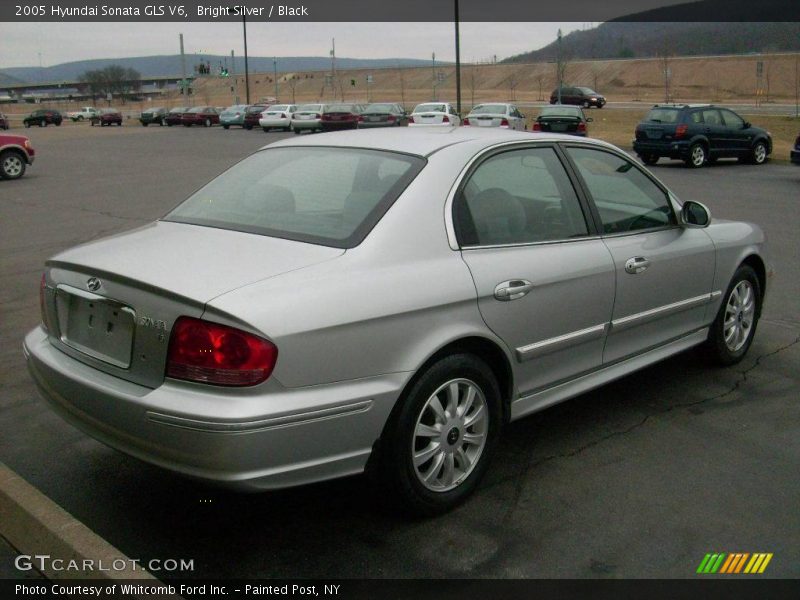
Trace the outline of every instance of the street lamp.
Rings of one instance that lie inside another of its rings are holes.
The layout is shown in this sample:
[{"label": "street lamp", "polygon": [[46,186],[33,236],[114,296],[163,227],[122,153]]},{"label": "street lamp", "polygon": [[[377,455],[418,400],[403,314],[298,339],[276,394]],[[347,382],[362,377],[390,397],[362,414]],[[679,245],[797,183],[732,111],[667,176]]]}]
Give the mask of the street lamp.
[{"label": "street lamp", "polygon": [[243,14],[243,34],[244,50],[245,72],[246,99],[246,103],[250,105],[249,73],[248,62],[247,40],[246,31],[246,18]]},{"label": "street lamp", "polygon": [[275,87],[275,99],[276,103],[278,101],[279,93],[277,73],[277,59],[278,58],[274,57],[273,60],[274,79]]},{"label": "street lamp", "polygon": [[455,32],[455,42],[456,64],[456,82],[457,104],[457,113],[461,115],[461,78],[460,55],[459,15],[459,0],[455,0],[454,10]]}]

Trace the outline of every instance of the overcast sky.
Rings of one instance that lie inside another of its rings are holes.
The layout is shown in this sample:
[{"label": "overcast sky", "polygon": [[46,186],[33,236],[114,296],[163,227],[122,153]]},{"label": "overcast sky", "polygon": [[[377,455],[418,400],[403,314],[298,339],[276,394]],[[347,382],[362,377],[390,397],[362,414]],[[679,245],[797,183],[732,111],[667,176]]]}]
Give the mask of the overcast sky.
[{"label": "overcast sky", "polygon": [[[207,22],[172,23],[0,23],[0,68],[40,65],[47,66],[78,60],[171,54],[179,53],[178,33],[184,33],[185,53],[228,54],[233,49],[238,57],[243,54],[241,23]],[[336,38],[336,56],[352,58],[410,58],[429,59],[434,51],[438,60],[454,61],[454,31],[452,23],[265,23],[248,22],[248,53],[253,56],[328,56],[332,38]],[[565,32],[586,27],[590,23],[461,23],[461,57],[467,62],[491,59],[494,54],[500,59],[544,46],[555,39],[559,28]]]}]

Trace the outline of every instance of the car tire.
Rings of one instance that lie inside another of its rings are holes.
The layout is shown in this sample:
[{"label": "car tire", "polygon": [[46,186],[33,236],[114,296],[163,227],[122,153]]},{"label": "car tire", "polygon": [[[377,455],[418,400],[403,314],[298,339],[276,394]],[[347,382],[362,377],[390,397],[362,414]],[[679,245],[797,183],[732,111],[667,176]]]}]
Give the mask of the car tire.
[{"label": "car tire", "polygon": [[6,150],[0,154],[0,178],[10,180],[20,178],[25,173],[26,167],[26,160],[19,154],[21,153],[11,150]]},{"label": "car tire", "polygon": [[149,126],[148,125],[148,123],[144,122],[142,122],[142,126],[145,127]]},{"label": "car tire", "polygon": [[382,436],[380,447],[379,472],[392,498],[398,500],[401,508],[416,515],[431,516],[451,510],[474,492],[487,468],[501,431],[502,412],[500,388],[492,371],[482,360],[471,354],[460,353],[445,357],[428,367],[411,385],[401,399]]},{"label": "car tire", "polygon": [[301,134],[301,130],[295,129],[294,128],[294,132],[296,135],[300,135]]},{"label": "car tire", "polygon": [[76,120],[79,121],[83,121],[84,119],[85,118],[81,115],[79,116],[78,116]]},{"label": "car tire", "polygon": [[208,118],[206,118],[204,122],[204,127],[211,127],[212,124],[210,119]]},{"label": "car tire", "polygon": [[168,128],[169,127],[172,127],[173,125],[173,123],[167,123]]},{"label": "car tire", "polygon": [[24,126],[25,128],[29,128],[31,127],[31,123],[28,121],[24,121]]},{"label": "car tire", "polygon": [[55,122],[55,125],[57,126],[61,126],[62,121],[59,121]]},{"label": "car tire", "polygon": [[639,155],[643,163],[650,166],[655,165],[658,161],[660,157],[657,155],[647,153],[649,154],[645,154]]},{"label": "car tire", "polygon": [[746,264],[741,264],[735,273],[723,298],[723,302],[711,327],[704,348],[708,357],[715,363],[722,366],[729,366],[740,362],[746,354],[753,341],[761,311],[762,293],[760,282],[754,269]]},{"label": "car tire", "polygon": [[704,166],[707,160],[708,154],[704,145],[698,142],[691,145],[689,149],[689,155],[685,162],[690,168],[700,168]]},{"label": "car tire", "polygon": [[587,109],[589,109],[591,107],[591,103],[589,101],[585,101],[583,104],[583,107]]},{"label": "car tire", "polygon": [[225,124],[222,126],[224,130],[229,130],[230,126],[226,124]]},{"label": "car tire", "polygon": [[247,125],[243,127],[247,130],[248,130],[248,131],[253,129],[253,126],[251,125]]},{"label": "car tire", "polygon": [[265,133],[268,133],[270,129],[267,127],[262,127],[262,131]]},{"label": "car tire", "polygon": [[39,126],[41,127],[45,127],[47,126],[47,122],[44,120],[40,120],[39,122]]},{"label": "car tire", "polygon": [[764,141],[758,141],[753,147],[751,151],[750,162],[756,165],[760,165],[764,164],[767,160],[767,147]]},{"label": "car tire", "polygon": [[159,126],[162,126],[162,128],[165,124],[165,119],[161,119],[159,123]]}]

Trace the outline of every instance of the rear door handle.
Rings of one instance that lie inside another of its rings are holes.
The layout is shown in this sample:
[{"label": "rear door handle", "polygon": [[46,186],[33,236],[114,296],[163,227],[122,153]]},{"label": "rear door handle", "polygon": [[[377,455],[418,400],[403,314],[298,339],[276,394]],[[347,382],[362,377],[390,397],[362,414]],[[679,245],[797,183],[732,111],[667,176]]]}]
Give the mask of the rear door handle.
[{"label": "rear door handle", "polygon": [[643,257],[639,256],[637,257],[633,257],[627,260],[625,264],[625,271],[630,274],[637,274],[642,272],[648,268],[650,264],[650,261]]},{"label": "rear door handle", "polygon": [[524,296],[534,288],[533,284],[527,280],[518,279],[514,280],[511,280],[500,283],[495,287],[494,296],[497,300],[506,301],[514,300]]}]

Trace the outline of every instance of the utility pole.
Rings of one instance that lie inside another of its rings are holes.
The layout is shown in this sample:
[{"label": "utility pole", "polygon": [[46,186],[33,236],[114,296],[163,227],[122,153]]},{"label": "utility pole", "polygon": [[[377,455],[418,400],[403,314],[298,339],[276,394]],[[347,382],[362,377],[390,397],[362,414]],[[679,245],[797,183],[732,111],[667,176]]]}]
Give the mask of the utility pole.
[{"label": "utility pole", "polygon": [[246,18],[243,14],[243,35],[244,49],[245,71],[246,102],[248,104],[250,104],[249,75],[248,58],[247,44],[246,25]]},{"label": "utility pole", "polygon": [[336,100],[336,82],[335,59],[335,38],[332,38],[332,47],[330,52],[331,58],[331,86],[333,90],[333,99]]},{"label": "utility pole", "polygon": [[277,58],[275,57],[274,56],[273,61],[274,78],[275,86],[275,99],[276,103],[278,101],[279,91],[277,73]]},{"label": "utility pole", "polygon": [[432,54],[432,93],[433,97],[432,100],[435,101],[436,99],[436,81],[435,58],[435,51]]},{"label": "utility pole", "polygon": [[454,10],[455,30],[455,43],[456,65],[456,84],[457,106],[457,113],[461,116],[461,77],[460,54],[459,16],[459,0],[455,0]]},{"label": "utility pole", "polygon": [[557,103],[561,105],[562,79],[563,75],[562,64],[562,33],[561,29],[558,30],[557,39],[558,43],[557,48],[558,55],[557,66],[558,74],[557,99]]},{"label": "utility pole", "polygon": [[184,48],[184,43],[183,34],[179,33],[179,38],[181,61],[182,76],[181,87],[181,94],[186,96],[186,66]]}]

